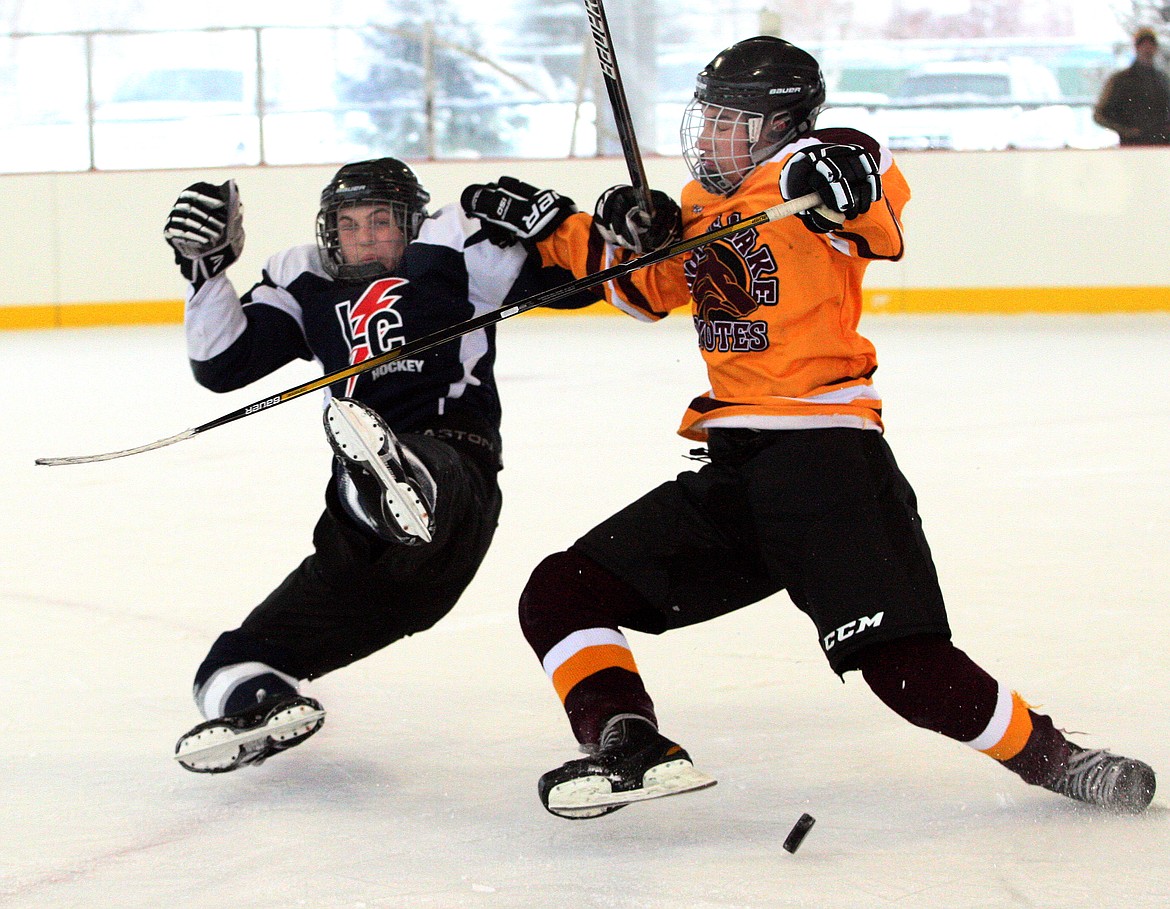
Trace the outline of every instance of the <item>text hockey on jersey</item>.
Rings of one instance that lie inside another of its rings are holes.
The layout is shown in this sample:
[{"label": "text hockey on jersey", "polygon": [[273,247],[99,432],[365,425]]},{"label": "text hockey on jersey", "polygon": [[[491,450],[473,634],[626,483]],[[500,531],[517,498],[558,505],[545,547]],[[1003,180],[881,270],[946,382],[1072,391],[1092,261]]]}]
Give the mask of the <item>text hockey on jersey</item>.
[{"label": "text hockey on jersey", "polygon": [[[900,216],[911,192],[888,151],[868,136],[852,129],[819,130],[789,145],[753,171],[730,198],[709,194],[695,181],[684,187],[681,201],[686,239],[752,216],[780,202],[778,183],[784,165],[795,152],[815,143],[851,143],[865,146],[879,163],[884,196],[866,212],[830,234],[813,234],[795,217],[769,222],[607,283],[606,298],[621,310],[643,319],[658,319],[674,308],[690,305],[711,388],[690,403],[678,432],[686,438],[702,441],[712,426],[781,429],[848,427],[882,430],[881,403],[871,380],[878,363],[873,345],[857,331],[862,305],[862,279],[870,260],[898,260],[904,252]],[[604,244],[585,214],[574,216],[539,247],[545,263],[570,268],[578,277],[611,266],[628,254]]]}]

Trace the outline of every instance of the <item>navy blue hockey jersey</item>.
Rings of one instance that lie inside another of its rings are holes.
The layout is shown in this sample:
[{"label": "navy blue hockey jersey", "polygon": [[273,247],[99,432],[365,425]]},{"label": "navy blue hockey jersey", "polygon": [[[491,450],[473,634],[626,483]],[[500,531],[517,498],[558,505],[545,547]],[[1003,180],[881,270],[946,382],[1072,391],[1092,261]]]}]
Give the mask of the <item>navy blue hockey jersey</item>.
[{"label": "navy blue hockey jersey", "polygon": [[[333,372],[563,282],[569,276],[561,269],[541,268],[520,245],[501,248],[476,237],[480,222],[466,217],[458,205],[448,205],[429,218],[407,250],[396,274],[364,285],[334,281],[325,273],[315,245],[297,246],[269,258],[260,281],[240,298],[225,274],[209,280],[187,300],[185,323],[188,351],[196,380],[213,391],[229,391],[248,385],[297,358],[317,360],[324,373]],[[355,398],[374,408],[396,432],[430,432],[499,464],[501,408],[494,376],[495,326],[488,326],[409,358],[392,361],[365,373],[334,383],[327,393]]]}]

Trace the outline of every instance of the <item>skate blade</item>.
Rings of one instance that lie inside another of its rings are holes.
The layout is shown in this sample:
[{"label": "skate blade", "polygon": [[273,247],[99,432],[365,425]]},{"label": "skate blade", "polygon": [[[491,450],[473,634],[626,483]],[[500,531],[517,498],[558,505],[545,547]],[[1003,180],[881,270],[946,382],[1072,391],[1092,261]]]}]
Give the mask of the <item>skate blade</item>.
[{"label": "skate blade", "polygon": [[352,461],[365,464],[377,477],[384,490],[384,497],[393,517],[403,532],[426,543],[433,541],[429,526],[429,514],[414,490],[407,484],[398,481],[388,469],[379,453],[387,439],[354,414],[354,409],[345,402],[331,399],[328,406],[331,418],[331,426],[335,439]]},{"label": "skate blade", "polygon": [[429,516],[425,507],[412,488],[407,484],[396,481],[380,460],[375,464],[371,465],[381,478],[385,489],[384,497],[394,519],[403,532],[417,538],[426,544],[432,542],[432,534],[428,528]]},{"label": "skate blade", "polygon": [[[264,725],[251,730],[237,731],[225,726],[213,726],[179,740],[173,758],[187,768],[196,772],[213,772],[230,768],[236,764],[247,745],[270,738],[278,742],[309,735],[317,731],[325,716],[325,711],[301,704],[278,713]],[[208,766],[191,766],[201,764]]]},{"label": "skate blade", "polygon": [[593,817],[633,803],[705,789],[715,785],[717,780],[696,769],[689,761],[680,760],[663,763],[652,768],[643,776],[643,788],[613,793],[609,779],[601,776],[591,776],[565,782],[554,787],[549,793],[548,808],[551,812],[567,817]]}]

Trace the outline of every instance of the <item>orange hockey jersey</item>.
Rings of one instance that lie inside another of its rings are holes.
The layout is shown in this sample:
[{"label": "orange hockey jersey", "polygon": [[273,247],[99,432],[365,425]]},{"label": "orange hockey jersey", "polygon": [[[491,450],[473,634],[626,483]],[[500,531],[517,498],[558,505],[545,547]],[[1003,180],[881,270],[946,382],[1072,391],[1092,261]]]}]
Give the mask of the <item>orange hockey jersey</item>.
[{"label": "orange hockey jersey", "polygon": [[[657,264],[636,270],[604,286],[609,303],[643,320],[657,320],[676,307],[690,305],[711,388],[690,403],[679,430],[684,437],[702,442],[711,427],[782,429],[849,427],[881,430],[881,402],[871,383],[877,364],[874,346],[857,331],[861,310],[861,284],[869,260],[901,258],[903,247],[900,214],[911,193],[889,151],[867,135],[851,129],[824,129],[793,142],[755,169],[730,197],[711,195],[694,180],[683,189],[681,204],[686,238],[748,218],[782,201],[778,186],[783,166],[796,151],[816,143],[846,143],[866,146],[880,166],[883,196],[869,211],[828,234],[813,234],[795,217],[763,224]],[[565,267],[580,277],[621,262],[627,253],[603,242],[587,214],[577,214],[537,246],[545,265]]]}]

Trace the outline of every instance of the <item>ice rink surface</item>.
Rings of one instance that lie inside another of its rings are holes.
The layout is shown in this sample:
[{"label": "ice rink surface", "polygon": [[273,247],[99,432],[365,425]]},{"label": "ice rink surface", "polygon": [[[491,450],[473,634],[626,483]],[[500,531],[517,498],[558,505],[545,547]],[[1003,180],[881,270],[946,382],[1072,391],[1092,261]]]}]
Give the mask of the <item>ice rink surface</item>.
[{"label": "ice rink surface", "polygon": [[[190,699],[191,676],[216,634],[236,624],[305,554],[329,472],[316,393],[161,450],[90,466],[34,467],[34,457],[114,451],[163,438],[314,377],[310,364],[297,364],[242,392],[217,397],[192,381],[179,327],[0,333],[0,373],[5,391],[0,550],[3,659],[0,663],[0,907],[287,909],[291,907],[483,909],[872,909],[1163,908],[1170,899],[1170,468],[1170,317],[880,317],[862,323],[878,347],[888,440],[917,491],[960,648],[1086,743],[1145,759],[1161,772],[1163,791],[1144,817],[1107,817],[1025,784],[967,747],[906,725],[880,705],[854,673],[842,685],[822,660],[811,625],[782,594],[732,616],[660,637],[630,635],[665,731],[720,781],[715,788],[576,823],[548,816],[536,799],[536,777],[576,754],[554,693],[517,629],[515,603],[532,566],[641,492],[693,465],[675,429],[685,403],[707,385],[686,319],[649,327],[624,318],[524,317],[500,325],[499,379],[505,408],[505,509],[495,546],[459,607],[437,627],[305,687],[329,710],[324,729],[306,745],[256,768],[218,777],[185,773],[170,757],[176,738],[199,720]],[[795,856],[780,845],[802,811],[818,822]]]}]

